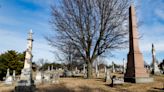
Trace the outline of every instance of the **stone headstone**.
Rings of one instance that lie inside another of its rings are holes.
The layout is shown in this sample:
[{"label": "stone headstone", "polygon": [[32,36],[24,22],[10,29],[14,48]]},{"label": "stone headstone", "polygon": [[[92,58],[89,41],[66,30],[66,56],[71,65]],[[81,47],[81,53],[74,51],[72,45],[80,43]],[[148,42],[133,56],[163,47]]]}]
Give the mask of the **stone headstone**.
[{"label": "stone headstone", "polygon": [[11,85],[13,82],[13,78],[14,77],[10,76],[10,72],[8,67],[6,76],[5,80],[5,84]]},{"label": "stone headstone", "polygon": [[107,69],[105,76],[105,82],[107,82],[111,80],[110,73],[109,69],[108,71]]},{"label": "stone headstone", "polygon": [[42,72],[38,71],[37,72],[35,79],[35,83],[42,83],[43,79],[43,77]]},{"label": "stone headstone", "polygon": [[45,75],[44,73],[44,79],[46,82],[50,82],[51,80],[50,81],[51,77],[51,74],[46,73]]},{"label": "stone headstone", "polygon": [[15,75],[16,77],[15,73],[15,70],[13,70],[13,80],[16,80]]},{"label": "stone headstone", "polygon": [[75,73],[78,74],[79,72],[76,66],[75,68]]},{"label": "stone headstone", "polygon": [[6,84],[11,85],[13,82],[13,77],[12,76],[8,76],[7,78],[6,76],[5,83]]},{"label": "stone headstone", "polygon": [[108,72],[107,71],[107,67],[105,65],[104,67],[104,73]]},{"label": "stone headstone", "polygon": [[49,65],[47,71],[50,71],[50,67]]},{"label": "stone headstone", "polygon": [[124,83],[124,79],[122,78],[118,78],[114,75],[113,77],[112,75],[111,81],[112,79],[111,86],[113,87],[115,85],[119,85]]},{"label": "stone headstone", "polygon": [[126,70],[126,62],[124,58],[123,60],[123,74],[125,74]]},{"label": "stone headstone", "polygon": [[139,49],[138,35],[137,28],[136,18],[135,14],[135,10],[133,5],[131,5],[129,9],[129,29],[130,27],[129,32],[129,48],[128,59],[126,72],[124,76],[124,81],[126,82],[141,83],[153,82],[153,78],[150,78],[148,73],[147,73],[145,68],[144,67],[144,63],[142,54]]},{"label": "stone headstone", "polygon": [[160,70],[157,64],[156,59],[156,55],[154,45],[152,43],[152,72],[151,73],[155,75],[160,75],[160,73],[161,75]]},{"label": "stone headstone", "polygon": [[51,71],[53,71],[53,65],[51,65]]},{"label": "stone headstone", "polygon": [[86,65],[84,63],[83,65],[83,74],[87,73],[86,72],[86,68],[85,70]]},{"label": "stone headstone", "polygon": [[58,73],[53,75],[53,79],[52,83],[58,84],[59,82],[60,74]]},{"label": "stone headstone", "polygon": [[112,63],[112,73],[115,73],[115,68],[113,60]]},{"label": "stone headstone", "polygon": [[98,79],[99,75],[98,64],[98,62],[96,62],[96,67],[95,65],[96,70],[95,68],[96,72],[96,76]]},{"label": "stone headstone", "polygon": [[10,71],[9,73],[10,69],[8,68],[7,70],[6,77],[9,77],[10,75]]}]

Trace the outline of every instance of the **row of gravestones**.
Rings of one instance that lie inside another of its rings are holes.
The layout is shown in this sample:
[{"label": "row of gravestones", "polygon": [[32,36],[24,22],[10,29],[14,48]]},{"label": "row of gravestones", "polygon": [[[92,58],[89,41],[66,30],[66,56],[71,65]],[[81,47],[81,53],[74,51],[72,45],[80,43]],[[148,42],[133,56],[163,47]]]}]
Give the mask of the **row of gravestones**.
[{"label": "row of gravestones", "polygon": [[[55,73],[49,71],[45,71],[45,73],[40,71],[37,71],[36,73],[35,80],[35,84],[39,84],[44,82],[45,84],[45,82],[48,83],[57,83],[60,81],[58,81],[60,77],[61,74],[57,72]],[[5,80],[4,83],[8,85],[12,85],[15,81],[16,83],[17,78],[16,80],[15,70],[13,70],[13,74],[11,77],[10,72],[10,71],[11,70],[7,69],[7,73],[5,78],[3,79]]]},{"label": "row of gravestones", "polygon": [[16,79],[15,74],[15,70],[13,70],[13,75],[11,77],[10,72],[10,71],[11,70],[7,69],[7,73],[5,79],[5,84],[9,84],[9,85],[13,83],[13,81],[17,80]]},{"label": "row of gravestones", "polygon": [[46,72],[37,71],[35,79],[35,84],[46,83],[59,83],[60,73],[57,72],[55,73],[44,71]]}]

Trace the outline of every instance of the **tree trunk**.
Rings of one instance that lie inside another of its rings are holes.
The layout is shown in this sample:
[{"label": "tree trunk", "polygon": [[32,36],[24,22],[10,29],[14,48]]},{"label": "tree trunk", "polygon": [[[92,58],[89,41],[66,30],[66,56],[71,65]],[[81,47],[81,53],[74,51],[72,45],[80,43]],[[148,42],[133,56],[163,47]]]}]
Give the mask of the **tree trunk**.
[{"label": "tree trunk", "polygon": [[92,73],[92,64],[89,60],[87,63],[87,77],[88,79],[93,78]]}]

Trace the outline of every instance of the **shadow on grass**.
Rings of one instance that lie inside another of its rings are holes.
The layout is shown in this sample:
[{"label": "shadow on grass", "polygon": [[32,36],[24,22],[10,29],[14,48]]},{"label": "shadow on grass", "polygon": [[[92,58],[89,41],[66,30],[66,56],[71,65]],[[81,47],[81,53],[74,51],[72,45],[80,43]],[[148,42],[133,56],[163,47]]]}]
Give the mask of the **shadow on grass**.
[{"label": "shadow on grass", "polygon": [[105,86],[107,86],[113,89],[114,89],[119,92],[132,92],[130,91],[126,88],[132,85],[128,84],[119,84],[115,85],[117,84],[113,85],[111,83],[109,84],[105,84]]},{"label": "shadow on grass", "polygon": [[146,92],[164,92],[164,88],[157,88],[155,87],[151,89]]}]

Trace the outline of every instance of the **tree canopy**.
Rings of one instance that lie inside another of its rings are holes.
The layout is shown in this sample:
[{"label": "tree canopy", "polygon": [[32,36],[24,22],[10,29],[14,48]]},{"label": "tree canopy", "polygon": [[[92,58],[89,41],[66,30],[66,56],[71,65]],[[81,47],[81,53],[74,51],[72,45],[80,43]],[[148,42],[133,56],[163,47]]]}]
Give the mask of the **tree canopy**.
[{"label": "tree canopy", "polygon": [[78,52],[83,59],[87,64],[87,77],[90,78],[92,77],[92,64],[98,56],[103,54],[106,52],[111,53],[111,51],[122,48],[124,48],[128,40],[127,39],[128,30],[126,29],[125,25],[128,19],[129,0],[62,0],[60,4],[52,6],[52,18],[50,23],[51,23],[54,29],[55,33],[56,34],[50,37],[47,37],[47,39],[50,43],[50,45],[54,47],[58,47],[60,49],[65,48],[65,46],[67,46],[71,44]]},{"label": "tree canopy", "polygon": [[21,73],[21,69],[23,68],[25,56],[25,52],[21,53],[19,53],[13,50],[9,50],[6,52],[1,54],[0,57],[0,79],[2,80],[4,76],[5,78],[5,76],[7,72],[8,67],[10,69],[10,73],[12,74],[14,69],[16,72],[16,74],[20,74]]}]

